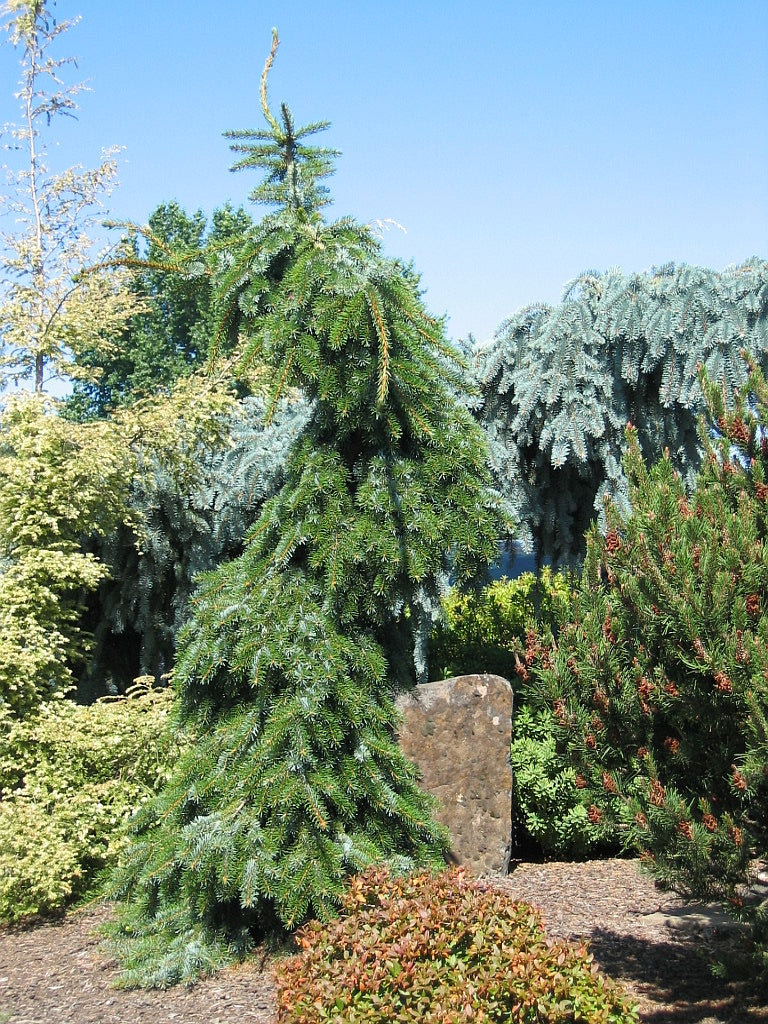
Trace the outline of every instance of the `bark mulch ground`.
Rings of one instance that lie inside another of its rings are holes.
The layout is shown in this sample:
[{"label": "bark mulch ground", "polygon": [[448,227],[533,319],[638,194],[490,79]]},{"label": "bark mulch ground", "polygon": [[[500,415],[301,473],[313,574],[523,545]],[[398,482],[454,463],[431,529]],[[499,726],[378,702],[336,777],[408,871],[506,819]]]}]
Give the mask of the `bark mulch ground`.
[{"label": "bark mulch ground", "polygon": [[[580,863],[521,863],[499,884],[515,898],[524,899],[541,908],[550,936],[588,939],[596,960],[607,973],[623,983],[640,1006],[643,1024],[768,1024],[768,991],[755,978],[726,982],[712,976],[711,963],[738,951],[741,936],[716,915],[698,912],[673,895],[659,891],[633,860],[611,860]],[[111,912],[106,905],[67,915],[62,921],[0,931],[0,1024],[274,1024],[275,976],[281,961],[266,962],[259,957],[188,988],[178,987],[163,991],[127,991],[113,988],[118,966],[101,950],[97,927]]]}]

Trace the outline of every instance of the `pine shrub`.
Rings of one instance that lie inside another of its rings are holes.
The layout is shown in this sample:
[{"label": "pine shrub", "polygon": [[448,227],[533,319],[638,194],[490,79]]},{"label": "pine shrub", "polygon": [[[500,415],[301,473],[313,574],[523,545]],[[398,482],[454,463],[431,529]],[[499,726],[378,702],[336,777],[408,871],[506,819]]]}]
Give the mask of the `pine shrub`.
[{"label": "pine shrub", "polygon": [[278,1021],[283,1024],[373,1024],[385,1019],[420,1024],[458,1024],[467,1020],[512,1024],[588,1021],[592,1024],[632,1024],[638,1020],[636,1010],[617,986],[599,973],[586,946],[547,940],[538,910],[524,903],[517,902],[485,883],[468,880],[460,869],[398,876],[378,867],[351,880],[340,918],[327,925],[312,921],[296,934],[301,953],[281,966],[278,996]]},{"label": "pine shrub", "polygon": [[625,468],[631,483],[631,514],[607,505],[607,534],[590,530],[582,582],[556,643],[532,637],[521,663],[527,702],[536,715],[542,743],[550,749],[563,778],[571,779],[569,805],[585,811],[595,841],[612,841],[640,851],[659,879],[692,897],[716,898],[739,909],[751,859],[766,851],[768,778],[768,564],[766,549],[768,444],[764,438],[768,393],[763,377],[755,370],[731,413],[726,413],[716,391],[709,390],[718,437],[702,436],[709,452],[690,494],[666,456],[649,471],[643,463],[634,430],[628,430]]}]

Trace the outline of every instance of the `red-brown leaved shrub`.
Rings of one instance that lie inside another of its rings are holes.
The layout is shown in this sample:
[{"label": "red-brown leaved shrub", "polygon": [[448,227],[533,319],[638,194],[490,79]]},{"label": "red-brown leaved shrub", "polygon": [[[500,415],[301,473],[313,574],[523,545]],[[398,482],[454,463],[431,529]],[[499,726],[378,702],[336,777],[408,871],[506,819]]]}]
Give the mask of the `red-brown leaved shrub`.
[{"label": "red-brown leaved shrub", "polygon": [[636,1024],[637,1012],[617,986],[598,971],[586,946],[547,940],[539,912],[483,882],[468,879],[461,869],[396,876],[380,866],[352,879],[339,918],[327,924],[312,922],[301,929],[296,936],[301,952],[282,966],[278,997],[279,1024],[378,1024],[383,1021],[425,1024],[464,1024],[469,1021],[499,1024],[520,1024],[582,1021],[586,1024]]}]

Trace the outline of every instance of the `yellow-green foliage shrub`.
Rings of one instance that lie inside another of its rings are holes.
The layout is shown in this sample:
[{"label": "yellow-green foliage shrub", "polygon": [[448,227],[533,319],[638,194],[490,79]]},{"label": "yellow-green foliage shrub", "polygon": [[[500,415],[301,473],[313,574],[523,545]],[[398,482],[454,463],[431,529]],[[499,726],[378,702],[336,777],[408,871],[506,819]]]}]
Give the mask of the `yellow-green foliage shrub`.
[{"label": "yellow-green foliage shrub", "polygon": [[171,690],[153,690],[137,685],[126,698],[104,700],[85,707],[63,699],[41,705],[34,715],[22,721],[12,720],[7,710],[0,720],[0,922],[15,922],[29,916],[57,912],[84,892],[96,873],[114,859],[122,842],[122,827],[136,808],[165,783],[178,753],[178,740],[174,738],[168,720],[172,697]]},{"label": "yellow-green foliage shrub", "polygon": [[58,416],[56,402],[42,395],[19,394],[10,398],[0,417],[0,709],[22,719],[42,703],[73,688],[76,675],[72,669],[84,659],[90,642],[81,622],[83,597],[108,575],[108,568],[82,547],[81,538],[108,534],[125,518],[128,483],[132,476],[129,447],[110,423],[74,424]]},{"label": "yellow-green foliage shrub", "polygon": [[445,620],[436,627],[431,640],[431,677],[437,678],[476,672],[496,673],[510,679],[516,678],[516,652],[528,629],[537,626],[546,628],[561,618],[568,601],[569,586],[567,577],[544,566],[539,581],[539,606],[537,614],[535,603],[537,581],[534,573],[525,573],[515,579],[502,578],[479,590],[463,592],[457,586],[451,590],[444,601]]},{"label": "yellow-green foliage shrub", "polygon": [[398,876],[376,867],[351,880],[340,918],[328,924],[309,923],[296,934],[302,952],[281,967],[278,997],[279,1024],[374,1024],[386,1020],[417,1024],[463,1024],[469,1020],[497,1024],[522,1024],[585,1021],[595,1024],[636,1024],[637,1013],[619,987],[598,972],[585,946],[548,941],[538,911],[481,882],[468,880],[460,869]]}]

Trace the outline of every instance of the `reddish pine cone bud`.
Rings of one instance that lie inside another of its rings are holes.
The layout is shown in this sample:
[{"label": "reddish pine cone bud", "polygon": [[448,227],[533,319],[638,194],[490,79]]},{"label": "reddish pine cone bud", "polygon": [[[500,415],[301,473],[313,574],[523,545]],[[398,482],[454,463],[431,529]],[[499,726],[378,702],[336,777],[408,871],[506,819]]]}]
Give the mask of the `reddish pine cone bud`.
[{"label": "reddish pine cone bud", "polygon": [[730,439],[740,444],[747,444],[749,441],[749,430],[741,417],[735,417],[730,425],[729,434]]},{"label": "reddish pine cone bud", "polygon": [[654,684],[643,675],[637,682],[637,687],[642,713],[648,715],[652,712],[647,699],[655,688]]},{"label": "reddish pine cone bud", "polygon": [[587,785],[587,781],[581,773],[578,773],[575,778],[575,786],[580,789],[584,789]]},{"label": "reddish pine cone bud", "polygon": [[593,704],[604,712],[608,710],[609,706],[609,699],[603,690],[598,688],[594,691],[592,699]]},{"label": "reddish pine cone bud", "polygon": [[607,551],[612,554],[621,549],[622,545],[621,538],[616,530],[610,530],[606,536],[605,543]]},{"label": "reddish pine cone bud", "polygon": [[732,693],[732,682],[726,673],[717,670],[714,675],[716,687],[718,691],[726,693]]},{"label": "reddish pine cone bud", "polygon": [[732,781],[735,788],[741,791],[746,791],[748,784],[744,775],[737,769],[736,765],[732,765]]},{"label": "reddish pine cone bud", "polygon": [[617,787],[615,782],[608,772],[602,772],[602,784],[605,791],[612,794],[618,793]]},{"label": "reddish pine cone bud", "polygon": [[693,514],[686,498],[682,496],[678,501],[678,506],[681,516],[685,521],[691,518]]},{"label": "reddish pine cone bud", "polygon": [[602,812],[596,805],[592,804],[588,810],[588,818],[591,823],[595,824],[599,823],[602,817]]},{"label": "reddish pine cone bud", "polygon": [[634,817],[635,822],[642,828],[647,827],[647,818],[643,812],[637,812]]},{"label": "reddish pine cone bud", "polygon": [[691,823],[688,821],[683,821],[678,823],[677,830],[684,838],[690,841],[693,841],[693,831]]},{"label": "reddish pine cone bud", "polygon": [[749,615],[758,615],[760,608],[760,598],[758,594],[754,593],[748,595],[745,602],[746,610]]},{"label": "reddish pine cone bud", "polygon": [[526,646],[524,654],[524,658],[526,665],[530,665],[536,658],[542,649],[535,630],[530,629],[526,631]]},{"label": "reddish pine cone bud", "polygon": [[664,804],[666,793],[665,789],[658,780],[654,780],[651,784],[650,801],[653,806],[661,807]]},{"label": "reddish pine cone bud", "polygon": [[718,826],[717,819],[710,813],[705,813],[702,818],[702,823],[707,830],[711,832],[715,832]]},{"label": "reddish pine cone bud", "polygon": [[742,830],[736,826],[731,826],[728,831],[728,834],[735,846],[740,847],[743,842]]}]

